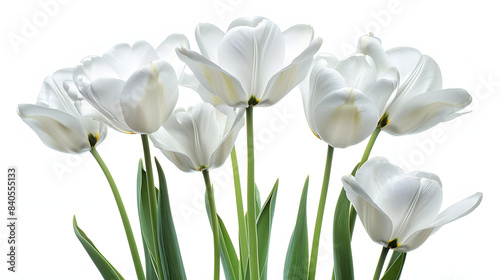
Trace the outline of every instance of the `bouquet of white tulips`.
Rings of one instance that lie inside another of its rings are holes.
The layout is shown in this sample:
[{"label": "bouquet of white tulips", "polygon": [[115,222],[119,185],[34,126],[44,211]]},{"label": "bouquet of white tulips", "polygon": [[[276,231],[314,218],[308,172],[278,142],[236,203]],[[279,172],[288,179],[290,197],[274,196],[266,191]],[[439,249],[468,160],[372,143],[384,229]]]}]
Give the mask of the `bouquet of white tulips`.
[{"label": "bouquet of white tulips", "polygon": [[[342,186],[334,214],[333,242],[334,266],[331,279],[344,280],[354,279],[354,262],[351,249],[352,234],[358,217],[370,238],[383,247],[373,279],[395,280],[401,277],[407,253],[419,247],[442,226],[470,213],[480,204],[483,195],[479,192],[443,210],[441,206],[443,200],[442,183],[436,174],[420,171],[405,171],[382,157],[369,157],[379,134],[384,131],[396,136],[422,132],[440,123],[459,117],[472,100],[468,92],[460,88],[443,89],[440,69],[433,59],[408,46],[385,50],[378,38],[371,34],[360,37],[356,52],[342,60],[326,52],[319,52],[322,42],[310,25],[298,24],[283,31],[273,22],[263,17],[235,19],[225,32],[210,23],[198,23],[195,34],[199,52],[192,50],[185,35],[171,34],[156,48],[144,41],[116,45],[100,56],[87,57],[73,68],[61,69],[45,79],[36,104],[19,104],[18,113],[48,147],[67,153],[92,153],[105,175],[118,207],[138,279],[161,280],[187,279],[170,205],[166,178],[158,159],[151,160],[150,141],[177,167],[184,172],[200,172],[205,184],[205,204],[213,235],[213,262],[213,279],[244,280],[267,279],[268,252],[276,202],[279,198],[277,181],[263,204],[260,199],[255,179],[255,164],[259,162],[254,152],[254,108],[274,105],[296,87],[300,88],[305,116],[313,135],[326,144],[327,149],[324,175],[311,249],[306,214],[309,177],[305,180],[294,229],[289,235],[289,243],[283,270],[283,279],[313,280],[316,276],[319,243],[335,148],[346,149],[370,137],[364,153],[350,175],[332,179]],[[141,134],[144,158],[139,160],[137,172],[137,202],[141,235],[134,236],[126,209],[130,202],[124,203],[112,176],[96,148],[106,137],[108,127],[128,135]],[[217,211],[210,171],[223,165],[230,154],[233,168],[238,236],[230,235]],[[116,269],[78,225],[75,217],[73,224],[75,234],[104,279],[125,279]],[[247,138],[247,182],[242,187],[235,146],[238,134],[244,126]],[[180,87],[196,91],[205,102],[186,109],[176,107]],[[140,258],[137,243],[143,244],[145,259]],[[246,186],[246,210],[243,201]],[[390,249],[393,255],[386,261]]]}]

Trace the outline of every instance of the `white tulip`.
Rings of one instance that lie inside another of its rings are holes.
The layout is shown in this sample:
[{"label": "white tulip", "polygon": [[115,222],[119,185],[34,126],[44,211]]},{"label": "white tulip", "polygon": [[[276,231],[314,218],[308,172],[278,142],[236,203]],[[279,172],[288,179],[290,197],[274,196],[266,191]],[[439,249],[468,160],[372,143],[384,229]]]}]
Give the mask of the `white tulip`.
[{"label": "white tulip", "polygon": [[333,147],[344,148],[359,143],[368,137],[375,129],[379,120],[383,107],[397,86],[398,82],[398,74],[395,68],[384,69],[384,73],[380,73],[376,67],[369,63],[370,57],[358,53],[339,62],[333,55],[321,54],[316,58],[309,76],[300,86],[302,94],[305,114],[309,125],[315,135]]},{"label": "white tulip", "polygon": [[244,121],[243,117],[244,109],[238,112],[231,108],[223,105],[215,107],[207,103],[201,103],[186,111],[182,109],[177,109],[158,131],[150,135],[150,137],[156,147],[160,149],[170,161],[183,171],[199,171],[211,169],[219,167],[223,164],[231,151],[239,131],[244,126]]},{"label": "white tulip", "polygon": [[402,169],[389,163],[386,158],[372,158],[364,164],[357,172],[355,177],[349,175],[341,178],[348,198],[354,206],[365,229],[373,241],[385,247],[402,252],[407,252],[415,249],[424,243],[427,238],[443,226],[472,212],[480,203],[482,199],[482,193],[477,193],[455,204],[440,212],[443,197],[441,180],[433,173],[417,172],[404,173]]},{"label": "white tulip", "polygon": [[268,106],[275,104],[285,96],[305,78],[312,62],[313,56],[318,50],[322,43],[321,38],[313,39],[314,34],[313,27],[306,25],[296,25],[282,32],[276,24],[262,17],[257,17],[253,19],[239,18],[231,23],[226,33],[210,23],[199,24],[196,29],[196,39],[202,55],[184,48],[178,48],[177,53],[180,59],[184,61],[191,70],[201,86],[193,82],[191,87],[198,91],[204,100],[213,104],[223,103],[231,107]]},{"label": "white tulip", "polygon": [[24,122],[30,126],[37,134],[44,144],[55,150],[68,153],[80,153],[88,151],[98,145],[106,138],[107,128],[103,123],[81,115],[73,103],[76,102],[69,97],[70,92],[76,91],[76,87],[73,81],[73,69],[62,69],[45,78],[36,104],[20,104],[18,108],[18,113]]},{"label": "white tulip", "polygon": [[401,135],[421,132],[430,128],[441,122],[448,121],[460,116],[464,112],[459,112],[471,103],[472,97],[463,89],[458,88],[448,89],[442,89],[442,79],[439,67],[433,59],[426,55],[422,55],[418,50],[408,47],[399,47],[384,51],[379,40],[372,36],[363,36],[359,41],[358,47],[359,51],[372,57],[377,68],[381,71],[390,67],[396,67],[400,75],[400,80],[398,89],[392,100],[387,104],[381,117],[380,126],[383,130],[395,135]]},{"label": "white tulip", "polygon": [[92,57],[84,60],[74,69],[74,80],[86,102],[82,103],[80,109],[84,115],[103,121],[116,130],[127,133],[134,133],[149,134],[157,131],[170,115],[174,108],[178,98],[178,81],[183,79],[183,71],[184,63],[178,60],[174,52],[175,48],[181,46],[189,48],[188,42],[184,35],[172,34],[155,50],[148,42],[138,41],[132,46],[125,44],[117,45],[101,56]]}]

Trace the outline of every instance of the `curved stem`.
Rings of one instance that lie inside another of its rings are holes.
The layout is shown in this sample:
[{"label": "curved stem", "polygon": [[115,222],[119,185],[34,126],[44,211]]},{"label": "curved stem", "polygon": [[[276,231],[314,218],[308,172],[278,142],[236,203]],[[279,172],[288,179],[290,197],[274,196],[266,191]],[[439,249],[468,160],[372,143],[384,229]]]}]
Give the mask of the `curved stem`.
[{"label": "curved stem", "polygon": [[[141,139],[142,141],[145,160],[147,179],[148,193],[150,209],[151,217],[152,221],[157,221],[157,198],[154,183],[154,179],[149,144],[148,136],[145,134],[141,134]],[[157,234],[157,224],[153,222],[153,228],[152,230],[153,234]]]},{"label": "curved stem", "polygon": [[311,252],[311,256],[309,268],[309,273],[308,280],[312,280],[315,279],[316,268],[320,237],[325,206],[328,189],[330,178],[332,162],[333,155],[334,149],[332,146],[328,146],[326,163],[325,164],[325,168],[323,182],[318,209],[315,227],[313,240]]},{"label": "curved stem", "polygon": [[375,142],[378,136],[381,131],[381,128],[379,127],[378,126],[372,134],[368,143],[366,147],[360,163],[359,166],[360,167],[367,161],[371,152]]},{"label": "curved stem", "polygon": [[381,272],[385,262],[389,249],[390,248],[383,247],[376,269],[373,280],[379,280],[380,278]]},{"label": "curved stem", "polygon": [[202,171],[206,187],[206,191],[208,200],[212,227],[214,248],[214,280],[219,280],[220,276],[220,248],[218,218],[216,210],[214,195],[213,188],[210,180],[209,171],[205,169]]},{"label": "curved stem", "polygon": [[109,183],[119,211],[125,231],[129,246],[138,279],[145,280],[145,277],[143,269],[135,240],[131,226],[122,200],[116,185],[107,167],[104,162],[95,148],[92,148],[90,151],[98,163],[106,177]]},{"label": "curved stem", "polygon": [[239,174],[239,170],[235,148],[234,145],[231,154],[231,159],[233,168],[233,172],[235,191],[237,211],[238,218],[239,234],[240,259],[240,260],[244,267],[246,266],[248,259],[248,248],[247,235],[243,205],[243,201]]},{"label": "curved stem", "polygon": [[258,258],[258,250],[257,243],[258,245],[256,224],[255,201],[255,194],[254,153],[253,128],[253,107],[249,106],[246,110],[247,141],[248,166],[247,187],[247,205],[248,209],[247,213],[248,217],[248,229],[250,268],[250,280],[259,280],[260,278]]}]

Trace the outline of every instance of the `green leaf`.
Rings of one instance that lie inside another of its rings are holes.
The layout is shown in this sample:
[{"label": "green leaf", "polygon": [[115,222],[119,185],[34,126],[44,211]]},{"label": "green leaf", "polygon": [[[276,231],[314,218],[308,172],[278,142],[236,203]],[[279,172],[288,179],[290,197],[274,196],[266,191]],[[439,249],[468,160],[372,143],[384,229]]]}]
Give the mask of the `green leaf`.
[{"label": "green leaf", "polygon": [[[402,253],[398,252],[397,255],[395,250],[392,257],[391,256],[391,261],[387,270],[381,280],[396,280],[400,278],[405,261],[406,257],[406,253]],[[395,261],[392,260],[395,259]]]},{"label": "green leaf", "polygon": [[74,215],[73,222],[73,227],[76,235],[94,263],[100,272],[104,279],[108,280],[124,279],[120,274],[111,264],[99,251],[93,243],[81,229],[77,225],[76,217]]},{"label": "green leaf", "polygon": [[145,255],[146,271],[146,279],[149,280],[158,280],[158,278],[155,271],[149,251],[143,237],[142,242],[143,240],[143,246]]},{"label": "green leaf", "polygon": [[266,201],[263,206],[261,211],[257,218],[257,228],[258,248],[259,270],[261,280],[267,280],[267,270],[268,256],[270,237],[273,218],[279,181],[279,178],[275,184]]},{"label": "green leaf", "polygon": [[334,262],[334,275],[335,279],[346,280],[353,280],[354,278],[353,260],[352,259],[349,217],[350,211],[350,202],[343,187],[338,199],[334,215],[333,236]]},{"label": "green leaf", "polygon": [[[228,280],[238,280],[240,276],[240,263],[237,255],[232,241],[222,220],[219,215],[217,215],[218,219],[219,231],[220,249],[221,255],[221,260],[226,278]],[[210,213],[208,198],[207,194],[205,192],[205,205],[210,224],[212,227],[212,219]]]},{"label": "green leaf", "polygon": [[[148,262],[148,258],[152,266],[146,265],[146,279],[163,279],[163,276],[161,272],[161,266],[159,256],[157,232],[154,231],[158,222],[151,217],[153,217],[151,211],[156,210],[151,208],[147,186],[147,175],[143,168],[142,160],[140,159],[137,178],[137,186],[138,208],[141,231],[145,247],[145,257]],[[153,268],[152,272],[150,268]]]},{"label": "green leaf", "polygon": [[155,158],[159,179],[158,222],[158,239],[160,260],[164,279],[174,279],[185,280],[186,277],[178,241],[170,207],[167,185],[163,170],[157,159]]},{"label": "green leaf", "polygon": [[307,198],[309,177],[306,178],[301,197],[299,209],[295,226],[288,248],[285,262],[284,273],[284,279],[297,280],[303,280],[308,278],[308,265],[309,255],[308,244],[307,211]]}]

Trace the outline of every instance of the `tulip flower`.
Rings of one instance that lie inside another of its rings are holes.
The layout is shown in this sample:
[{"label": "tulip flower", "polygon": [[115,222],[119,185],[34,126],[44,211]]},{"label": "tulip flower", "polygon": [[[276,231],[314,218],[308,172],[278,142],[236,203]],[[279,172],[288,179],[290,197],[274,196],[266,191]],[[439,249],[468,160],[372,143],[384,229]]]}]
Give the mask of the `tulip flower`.
[{"label": "tulip flower", "polygon": [[238,113],[231,108],[223,105],[215,107],[207,103],[201,103],[185,111],[184,109],[177,109],[158,131],[150,135],[153,144],[163,152],[167,158],[171,161],[181,170],[186,172],[191,171],[198,171],[220,167],[225,161],[231,151],[239,131],[244,125],[243,115],[244,111],[240,110]]},{"label": "tulip flower", "polygon": [[381,106],[385,105],[390,96],[396,88],[398,83],[398,72],[394,67],[386,69],[384,73],[378,73],[378,69],[374,65],[370,64],[368,56],[357,54],[339,62],[333,55],[324,54],[319,56],[313,65],[310,75],[300,86],[302,93],[305,115],[311,129],[315,135],[333,147],[344,148],[358,143],[364,140],[375,130],[382,111]]},{"label": "tulip flower", "polygon": [[[177,49],[177,53],[180,59],[185,62],[201,85],[202,89],[198,91],[204,100],[213,104],[223,103],[229,106],[244,108],[251,106],[269,106],[276,103],[305,78],[312,62],[313,56],[318,50],[322,42],[321,38],[313,39],[314,34],[313,27],[306,25],[296,25],[282,32],[276,24],[269,20],[258,16],[254,19],[240,18],[231,23],[226,33],[210,23],[199,24],[196,29],[196,39],[202,55],[182,47]],[[193,85],[191,87],[196,89],[201,87]]]},{"label": "tulip flower", "polygon": [[179,46],[190,47],[184,35],[175,34],[170,36],[155,50],[148,42],[138,41],[134,45],[122,44],[117,45],[103,55],[85,59],[74,69],[74,79],[85,101],[80,109],[83,114],[103,121],[111,127],[119,131],[127,133],[134,133],[149,134],[157,131],[170,115],[174,109],[178,96],[178,80],[182,79],[183,63],[175,60],[174,49]]},{"label": "tulip flower", "polygon": [[402,135],[422,132],[442,122],[451,120],[463,114],[462,110],[471,103],[472,98],[465,90],[460,88],[442,89],[442,79],[439,67],[431,57],[422,54],[416,49],[408,47],[399,47],[384,51],[379,40],[371,35],[360,38],[358,46],[359,51],[372,57],[380,73],[391,67],[396,67],[399,72],[400,78],[399,87],[392,100],[386,105],[379,124],[382,130],[395,135]]},{"label": "tulip flower", "polygon": [[405,174],[402,169],[390,163],[384,158],[379,157],[370,159],[358,171],[355,177],[349,175],[341,178],[348,198],[352,203],[358,214],[361,221],[367,232],[373,241],[387,248],[402,252],[406,252],[416,249],[425,242],[428,237],[446,224],[458,219],[470,213],[481,203],[482,193],[477,193],[459,202],[440,212],[443,197],[441,180],[434,174],[416,171]]},{"label": "tulip flower", "polygon": [[103,123],[81,115],[75,106],[74,101],[70,97],[69,92],[77,90],[73,80],[73,69],[62,69],[45,78],[36,104],[20,104],[18,108],[18,113],[24,122],[32,128],[37,134],[45,145],[55,150],[68,153],[81,153],[89,151],[104,140],[107,132],[107,128]]}]

